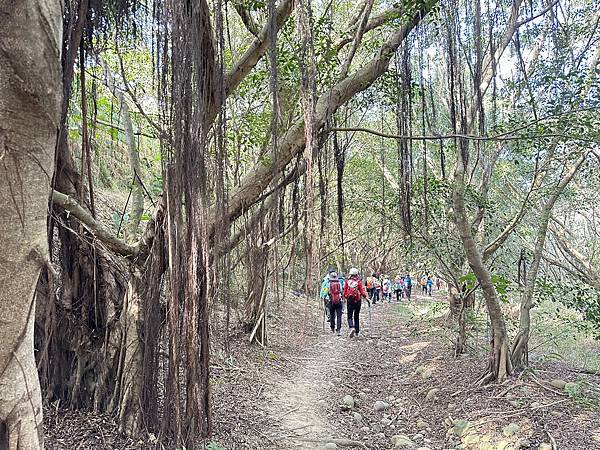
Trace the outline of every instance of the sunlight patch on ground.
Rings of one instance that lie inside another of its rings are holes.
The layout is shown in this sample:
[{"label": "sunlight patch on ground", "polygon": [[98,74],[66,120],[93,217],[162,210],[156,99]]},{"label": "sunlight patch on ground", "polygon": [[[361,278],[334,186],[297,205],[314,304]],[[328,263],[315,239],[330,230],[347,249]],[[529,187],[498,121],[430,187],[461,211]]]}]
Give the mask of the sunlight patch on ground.
[{"label": "sunlight patch on ground", "polygon": [[418,354],[417,352],[413,352],[403,356],[400,359],[400,363],[404,364],[408,364],[413,362],[416,358]]},{"label": "sunlight patch on ground", "polygon": [[416,342],[412,344],[409,344],[398,347],[402,350],[407,351],[408,351],[412,353],[418,352],[426,347],[432,343],[428,341],[423,341],[421,342]]}]

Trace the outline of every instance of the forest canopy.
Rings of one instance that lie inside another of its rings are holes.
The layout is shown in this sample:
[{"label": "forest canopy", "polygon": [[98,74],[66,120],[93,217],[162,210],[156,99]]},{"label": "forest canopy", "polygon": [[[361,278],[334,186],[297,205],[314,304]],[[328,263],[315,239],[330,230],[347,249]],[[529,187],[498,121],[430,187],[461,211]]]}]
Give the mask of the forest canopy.
[{"label": "forest canopy", "polygon": [[319,287],[329,269],[345,274],[355,267],[365,278],[374,274],[404,279],[404,273],[439,278],[451,357],[478,354],[480,371],[469,376],[474,386],[517,381],[538,358],[537,341],[548,331],[542,320],[544,310],[591,345],[600,338],[600,256],[598,192],[600,188],[600,16],[593,0],[408,0],[404,1],[216,0],[24,0],[17,5],[0,0],[0,211],[0,243],[8,256],[0,261],[0,389],[0,448],[41,448],[43,407],[50,405],[113,416],[121,434],[152,437],[157,445],[197,448],[210,441],[220,417],[214,413],[214,362],[240,355],[237,338],[269,350],[277,315],[291,302],[322,310]]}]

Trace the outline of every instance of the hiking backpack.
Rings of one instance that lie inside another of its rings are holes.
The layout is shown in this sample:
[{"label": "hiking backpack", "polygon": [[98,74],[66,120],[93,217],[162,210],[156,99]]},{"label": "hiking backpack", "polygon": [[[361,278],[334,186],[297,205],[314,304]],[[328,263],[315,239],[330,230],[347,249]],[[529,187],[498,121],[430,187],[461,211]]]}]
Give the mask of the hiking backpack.
[{"label": "hiking backpack", "polygon": [[341,284],[339,279],[335,279],[333,280],[329,280],[329,294],[330,300],[333,305],[339,305],[341,302],[342,293],[341,292]]},{"label": "hiking backpack", "polygon": [[353,301],[354,302],[358,301],[360,298],[360,292],[358,287],[359,281],[359,280],[354,279],[350,278],[347,282],[348,288],[347,294],[347,298]]}]

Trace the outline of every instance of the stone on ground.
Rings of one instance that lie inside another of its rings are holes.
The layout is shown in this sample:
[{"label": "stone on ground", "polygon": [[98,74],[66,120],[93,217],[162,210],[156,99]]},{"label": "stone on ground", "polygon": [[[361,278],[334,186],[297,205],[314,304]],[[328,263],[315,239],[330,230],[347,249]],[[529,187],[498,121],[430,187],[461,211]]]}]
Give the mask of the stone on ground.
[{"label": "stone on ground", "polygon": [[419,419],[416,423],[416,425],[417,429],[422,430],[427,428],[428,427],[428,423],[422,419]]},{"label": "stone on ground", "polygon": [[514,423],[510,423],[503,428],[503,435],[506,437],[510,437],[514,435],[520,431],[520,427],[519,425]]},{"label": "stone on ground", "polygon": [[330,443],[325,444],[324,449],[329,449],[333,450],[338,448],[337,444],[335,443],[330,442]]},{"label": "stone on ground", "polygon": [[362,415],[356,412],[353,413],[353,418],[356,423],[361,423],[363,418],[362,419]]},{"label": "stone on ground", "polygon": [[407,436],[402,434],[400,434],[392,436],[391,441],[392,445],[394,449],[414,448],[416,447],[414,442]]},{"label": "stone on ground", "polygon": [[441,389],[435,388],[431,388],[427,393],[425,399],[427,401],[429,401],[435,398],[435,397],[440,390]]},{"label": "stone on ground", "polygon": [[379,400],[377,401],[376,401],[374,405],[374,409],[376,412],[380,412],[388,409],[390,406],[389,404],[383,401]]},{"label": "stone on ground", "polygon": [[346,395],[345,397],[344,395],[343,401],[344,405],[350,408],[354,408],[355,404],[355,402],[354,398],[350,395]]},{"label": "stone on ground", "polygon": [[538,448],[538,450],[552,450],[552,445],[547,443],[541,443]]},{"label": "stone on ground", "polygon": [[467,430],[469,428],[470,424],[467,420],[462,419],[458,419],[453,422],[453,426],[452,430],[455,435],[459,437],[463,436]]},{"label": "stone on ground", "polygon": [[563,390],[564,389],[566,384],[567,384],[564,380],[558,379],[554,379],[550,381],[550,385],[555,388],[561,390]]}]

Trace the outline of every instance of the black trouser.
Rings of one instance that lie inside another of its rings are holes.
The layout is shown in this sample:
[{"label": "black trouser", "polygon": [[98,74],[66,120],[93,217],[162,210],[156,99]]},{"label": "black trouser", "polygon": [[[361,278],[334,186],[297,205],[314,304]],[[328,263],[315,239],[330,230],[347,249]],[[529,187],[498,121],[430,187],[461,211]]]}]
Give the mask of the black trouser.
[{"label": "black trouser", "polygon": [[367,289],[369,300],[372,300],[374,295],[374,291],[375,289],[373,288],[369,288],[371,289]]},{"label": "black trouser", "polygon": [[380,289],[374,289],[373,301],[374,305],[380,298]]},{"label": "black trouser", "polygon": [[361,307],[361,300],[356,301],[348,300],[347,306],[348,320],[348,325],[350,329],[354,328],[356,333],[359,333],[360,329],[359,315]]},{"label": "black trouser", "polygon": [[[342,312],[343,306],[342,301],[336,305],[331,301],[329,306],[330,314],[330,326],[332,330],[340,331],[341,329]],[[336,326],[336,321],[337,323],[337,329]]]},{"label": "black trouser", "polygon": [[409,301],[411,298],[411,294],[412,286],[405,286],[404,291],[405,296]]},{"label": "black trouser", "polygon": [[400,302],[402,297],[402,290],[400,289],[396,289],[395,292],[397,301]]}]

